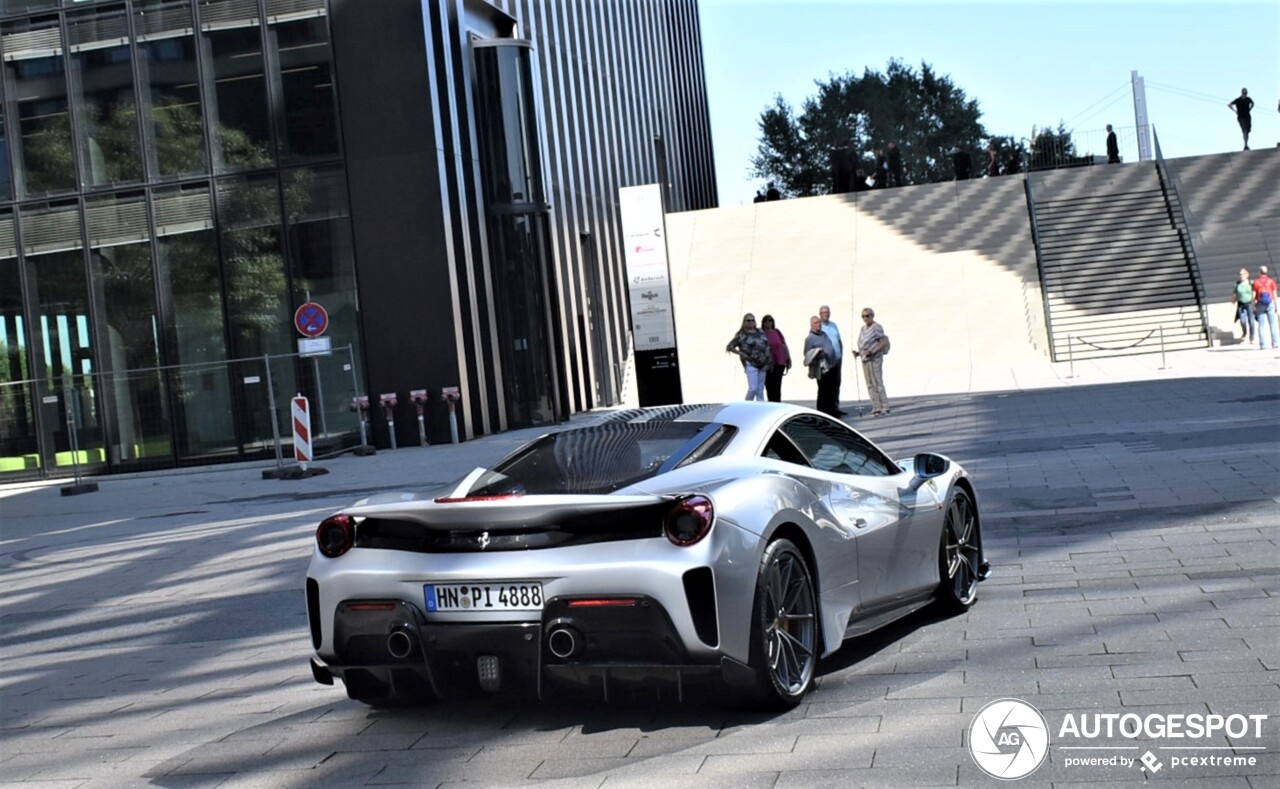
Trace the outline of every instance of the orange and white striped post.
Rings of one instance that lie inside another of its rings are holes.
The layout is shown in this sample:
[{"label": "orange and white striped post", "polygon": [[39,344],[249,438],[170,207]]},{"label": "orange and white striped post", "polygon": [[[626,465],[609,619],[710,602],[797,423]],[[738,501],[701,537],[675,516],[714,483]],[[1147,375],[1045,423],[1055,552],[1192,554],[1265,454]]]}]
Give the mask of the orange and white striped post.
[{"label": "orange and white striped post", "polygon": [[312,461],[313,457],[309,400],[300,393],[292,399],[291,413],[292,411],[293,440],[295,452],[295,459],[303,471],[307,471],[307,464]]}]

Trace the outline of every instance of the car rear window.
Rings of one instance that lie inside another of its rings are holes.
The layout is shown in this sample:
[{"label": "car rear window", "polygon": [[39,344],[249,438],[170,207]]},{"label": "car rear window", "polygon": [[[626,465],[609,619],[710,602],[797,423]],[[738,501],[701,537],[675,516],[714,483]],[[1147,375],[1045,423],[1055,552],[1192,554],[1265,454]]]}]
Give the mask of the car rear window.
[{"label": "car rear window", "polygon": [[652,422],[633,424],[609,424],[568,430],[545,436],[507,459],[478,479],[467,496],[485,496],[517,493],[538,494],[607,493],[635,483],[677,466],[706,459],[721,453],[734,429],[726,425],[698,422]]}]

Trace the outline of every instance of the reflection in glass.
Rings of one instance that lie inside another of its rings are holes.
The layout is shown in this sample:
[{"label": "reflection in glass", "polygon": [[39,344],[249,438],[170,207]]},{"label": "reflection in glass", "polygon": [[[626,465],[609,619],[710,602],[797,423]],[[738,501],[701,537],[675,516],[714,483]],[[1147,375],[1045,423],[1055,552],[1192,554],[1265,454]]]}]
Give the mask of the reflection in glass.
[{"label": "reflection in glass", "polygon": [[[288,170],[283,173],[290,270],[294,285],[294,304],[301,304],[309,298],[325,307],[329,316],[328,336],[334,348],[351,344],[355,350],[353,361],[359,365],[359,325],[352,239],[346,196],[345,172],[340,165],[320,168]],[[346,407],[354,395],[352,373],[338,364],[303,365],[304,374],[324,376],[317,391],[328,412],[325,424],[341,424],[345,418]]]},{"label": "reflection in glass", "polygon": [[271,29],[275,34],[280,64],[284,122],[282,146],[282,157],[293,161],[335,155],[338,150],[337,122],[330,52],[325,18],[321,16],[272,24]]},{"label": "reflection in glass", "polygon": [[[44,406],[46,430],[52,434],[55,464],[69,467],[73,461],[92,465],[106,462],[96,376],[95,354],[90,327],[90,305],[77,205],[71,203],[23,210],[20,217],[25,254],[26,278],[33,307],[38,346],[43,348],[44,376],[41,385],[59,397],[56,404]],[[69,425],[75,425],[74,450]]]},{"label": "reflection in glass", "polygon": [[504,388],[509,428],[549,423],[555,420],[552,377],[548,354],[550,347],[546,319],[546,296],[542,265],[540,230],[545,218],[538,214],[517,214],[489,218],[496,311]]},{"label": "reflection in glass", "polygon": [[90,250],[91,279],[98,304],[99,335],[107,341],[106,353],[100,353],[104,409],[110,416],[110,459],[113,463],[143,459],[167,459],[171,454],[167,401],[159,349],[159,323],[155,300],[155,286],[144,195],[140,192],[92,199],[86,205]]},{"label": "reflection in glass", "polygon": [[250,25],[205,31],[214,61],[216,87],[215,142],[220,153],[222,170],[245,169],[269,166],[275,161],[270,150],[269,116],[259,27],[255,19]]},{"label": "reflection in glass", "polygon": [[85,182],[90,186],[142,180],[142,172],[136,107],[128,41],[128,21],[124,7],[111,7],[67,15],[67,32],[75,85],[81,110],[78,141]]},{"label": "reflection in glass", "polygon": [[[293,353],[292,314],[281,242],[279,197],[276,175],[226,178],[218,182],[217,195],[226,283],[228,321],[231,329],[232,355],[237,358]],[[242,395],[245,406],[245,443],[265,445],[272,440],[271,411],[264,381],[243,385]],[[291,367],[277,366],[272,368],[277,403],[297,392]]]},{"label": "reflection in glass", "polygon": [[170,363],[178,366],[170,376],[174,397],[179,458],[231,452],[237,449],[228,372],[223,363],[227,358],[216,236],[214,231],[212,197],[204,184],[154,190],[157,268],[161,297],[169,306]]},{"label": "reflection in glass", "polygon": [[208,172],[201,124],[202,120],[195,37],[192,28],[190,0],[152,0],[144,3],[135,3],[135,26],[144,99],[150,106],[144,117],[146,132],[152,142],[150,151],[152,170],[160,176],[177,176]]},{"label": "reflection in glass", "polygon": [[16,175],[25,186],[25,195],[38,195],[74,189],[76,184],[65,70],[63,65],[61,32],[56,16],[7,23],[0,27],[5,49],[5,90],[12,95],[17,108],[15,132],[18,136]]},{"label": "reflection in glass", "polygon": [[38,399],[29,381],[33,376],[29,366],[27,336],[22,309],[19,264],[14,239],[14,220],[11,212],[0,213],[0,474],[11,472],[30,472],[40,468],[34,408]]},{"label": "reflection in glass", "polygon": [[0,199],[12,199],[12,184],[9,165],[9,157],[5,132],[5,122],[2,105],[0,105]]}]

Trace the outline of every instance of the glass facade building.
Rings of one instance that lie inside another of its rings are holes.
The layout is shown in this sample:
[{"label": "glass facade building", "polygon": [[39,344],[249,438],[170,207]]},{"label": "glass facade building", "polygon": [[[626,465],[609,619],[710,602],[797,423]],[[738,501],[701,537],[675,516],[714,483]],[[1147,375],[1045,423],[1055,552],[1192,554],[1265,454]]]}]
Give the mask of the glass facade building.
[{"label": "glass facade building", "polygon": [[[353,396],[373,394],[370,441],[388,447],[391,415],[400,445],[418,441],[409,390],[428,389],[427,423],[432,441],[448,439],[443,387],[458,386],[463,437],[562,419],[574,411],[617,401],[628,344],[616,189],[667,175],[669,211],[711,207],[716,202],[695,2],[580,3],[383,0],[0,0],[0,477],[163,467],[269,455],[289,439],[288,397],[309,395],[319,450],[359,442]],[[330,355],[300,357],[294,311],[307,302],[324,305]],[[399,396],[386,414],[375,405],[383,392]]]}]

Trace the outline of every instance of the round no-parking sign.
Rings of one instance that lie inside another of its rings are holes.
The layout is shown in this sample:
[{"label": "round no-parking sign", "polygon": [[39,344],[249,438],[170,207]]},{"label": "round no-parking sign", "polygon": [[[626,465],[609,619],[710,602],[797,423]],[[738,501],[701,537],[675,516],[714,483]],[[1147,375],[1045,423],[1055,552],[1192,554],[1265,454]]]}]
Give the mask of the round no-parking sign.
[{"label": "round no-parking sign", "polygon": [[295,313],[294,319],[295,327],[303,336],[311,338],[319,337],[327,330],[329,319],[326,311],[320,304],[309,301],[299,306]]}]

